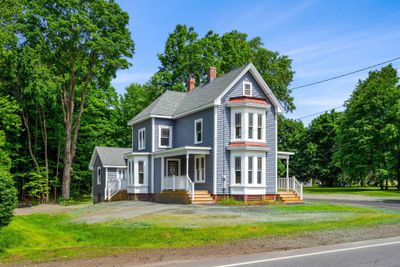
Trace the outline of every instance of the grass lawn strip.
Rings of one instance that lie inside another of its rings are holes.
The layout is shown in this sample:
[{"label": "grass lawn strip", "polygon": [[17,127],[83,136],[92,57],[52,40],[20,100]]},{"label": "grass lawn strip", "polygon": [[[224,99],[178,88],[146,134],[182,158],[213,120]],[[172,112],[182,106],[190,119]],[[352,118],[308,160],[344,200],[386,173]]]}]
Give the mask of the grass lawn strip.
[{"label": "grass lawn strip", "polygon": [[304,193],[311,194],[327,194],[350,195],[355,195],[375,197],[400,198],[400,190],[395,189],[391,188],[387,190],[381,190],[377,187],[304,187]]},{"label": "grass lawn strip", "polygon": [[[330,213],[331,216],[318,219],[260,222],[255,222],[246,224],[218,225],[203,227],[201,225],[184,227],[184,221],[194,221],[193,215],[187,214],[177,226],[172,224],[165,225],[151,216],[140,216],[129,224],[119,221],[91,224],[73,222],[73,216],[69,214],[59,215],[38,214],[15,217],[11,225],[4,229],[0,236],[0,261],[4,263],[30,261],[36,262],[69,258],[94,257],[126,252],[132,249],[165,248],[171,247],[180,248],[221,243],[248,238],[268,236],[289,236],[301,233],[385,224],[395,224],[400,223],[400,214],[376,209],[321,203],[310,203],[305,205],[293,206],[265,206],[265,212],[262,216],[278,216],[296,214],[323,214]],[[185,215],[163,215],[167,217],[177,218]],[[218,216],[210,215],[209,220],[215,220]],[[225,219],[230,219],[225,215],[220,215]],[[342,215],[339,220],[337,214]],[[203,219],[207,219],[206,214]]]}]

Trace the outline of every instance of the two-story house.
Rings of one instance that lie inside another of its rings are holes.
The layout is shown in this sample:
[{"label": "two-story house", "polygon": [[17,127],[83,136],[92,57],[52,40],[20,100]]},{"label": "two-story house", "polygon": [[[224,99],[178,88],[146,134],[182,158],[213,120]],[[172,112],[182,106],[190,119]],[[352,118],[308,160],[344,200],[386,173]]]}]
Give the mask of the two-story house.
[{"label": "two-story house", "polygon": [[293,200],[300,200],[302,192],[301,185],[293,178],[277,179],[277,166],[278,158],[286,159],[287,169],[291,152],[277,152],[277,114],[283,111],[279,102],[252,63],[233,70],[220,77],[216,77],[216,68],[210,67],[207,84],[195,87],[195,79],[188,79],[188,92],[167,91],[131,120],[127,123],[132,129],[132,148],[113,148],[95,147],[89,167],[93,170],[93,195],[95,202],[110,199],[119,193],[121,198],[189,203],[209,203],[226,195],[247,200],[277,199],[279,187],[295,193],[289,193]]}]

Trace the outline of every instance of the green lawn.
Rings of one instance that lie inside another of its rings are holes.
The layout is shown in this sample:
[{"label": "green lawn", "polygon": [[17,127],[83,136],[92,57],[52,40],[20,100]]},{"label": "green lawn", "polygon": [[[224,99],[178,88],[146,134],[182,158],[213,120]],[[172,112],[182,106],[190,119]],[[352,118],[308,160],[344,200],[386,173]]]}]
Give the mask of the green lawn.
[{"label": "green lawn", "polygon": [[[0,262],[5,263],[31,261],[37,262],[70,258],[83,258],[109,255],[113,253],[121,253],[132,249],[163,248],[171,247],[178,248],[220,243],[240,239],[276,235],[281,235],[285,236],[314,231],[367,226],[379,224],[394,224],[400,223],[400,214],[376,209],[338,205],[323,203],[308,203],[304,205],[294,206],[279,205],[261,207],[265,212],[264,216],[274,216],[278,217],[308,214],[312,213],[317,215],[330,213],[322,219],[302,219],[223,225],[185,227],[185,220],[193,222],[195,215],[191,214],[175,215],[177,214],[145,216],[129,221],[112,221],[105,223],[90,224],[73,222],[74,216],[72,212],[60,215],[37,214],[15,217],[12,223],[0,233]],[[208,220],[216,219],[215,215],[211,215]]]},{"label": "green lawn", "polygon": [[393,197],[400,198],[400,190],[395,189],[391,188],[387,190],[382,190],[381,191],[379,187],[304,187],[304,193],[321,194],[338,194],[355,195],[359,195],[377,197]]}]

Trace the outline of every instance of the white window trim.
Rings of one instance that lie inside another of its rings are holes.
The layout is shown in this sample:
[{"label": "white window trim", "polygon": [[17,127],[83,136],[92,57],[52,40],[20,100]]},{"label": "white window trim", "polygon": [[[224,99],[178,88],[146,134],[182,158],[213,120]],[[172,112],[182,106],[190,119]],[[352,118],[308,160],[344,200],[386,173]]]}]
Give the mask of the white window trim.
[{"label": "white window trim", "polygon": [[[206,159],[205,155],[196,155],[194,158],[194,182],[197,183],[205,183],[206,179]],[[201,163],[201,159],[204,158],[204,172],[202,172],[203,177],[204,175],[204,180],[200,180],[198,176],[197,178],[197,171],[196,171],[198,166],[197,165],[197,160],[198,158]]]},{"label": "white window trim", "polygon": [[97,167],[97,171],[96,175],[97,177],[96,176],[97,180],[97,185],[101,185],[101,167]]},{"label": "white window trim", "polygon": [[[245,107],[236,107],[231,109],[231,116],[230,120],[231,124],[231,142],[240,141],[244,141],[257,142],[266,143],[266,112],[264,109]],[[235,119],[235,114],[241,113],[241,138],[236,138]],[[249,113],[253,113],[253,138],[250,139],[248,136],[248,131],[249,127],[248,122],[249,121],[248,116]],[[262,114],[262,138],[258,139],[257,133],[258,129],[258,114]]]},{"label": "white window trim", "polygon": [[[266,188],[266,153],[262,152],[249,152],[245,151],[243,152],[237,152],[231,153],[231,186],[255,187],[259,187]],[[235,158],[240,156],[241,160],[241,183],[236,183],[235,174]],[[262,169],[261,184],[257,184],[257,158],[262,158]],[[253,157],[252,184],[248,183],[248,157]]]},{"label": "white window trim", "polygon": [[[250,82],[244,81],[243,84],[243,88],[241,89],[243,89],[242,93],[243,91],[243,96],[249,96],[251,97],[253,94],[252,95],[253,91],[252,83]],[[250,85],[250,94],[248,95],[249,94],[245,94],[245,85]]]},{"label": "white window trim", "polygon": [[173,161],[179,162],[178,163],[178,176],[181,176],[181,159],[171,158],[167,158],[166,161],[166,168],[165,175],[169,174],[168,173],[168,162]]},{"label": "white window trim", "polygon": [[[203,143],[203,131],[204,133],[203,128],[203,120],[201,117],[200,119],[196,119],[194,122],[194,144],[199,144]],[[201,123],[201,141],[197,140],[197,136],[196,127],[197,123]]]},{"label": "white window trim", "polygon": [[[138,150],[142,150],[146,149],[146,128],[142,128],[138,130]],[[143,137],[143,139],[141,143],[141,132]]]},{"label": "white window trim", "polygon": [[[146,157],[135,157],[133,163],[134,168],[133,175],[133,185],[136,186],[143,187],[147,187],[148,185],[148,158]],[[144,182],[143,184],[139,184],[139,161],[143,161],[144,180]]]},{"label": "white window trim", "polygon": [[[159,135],[158,140],[159,148],[171,148],[172,146],[172,140],[173,136],[172,138],[173,131],[172,126],[162,125],[160,125],[159,128]],[[166,146],[161,145],[161,133],[162,129],[169,129],[169,144],[170,145]]]}]

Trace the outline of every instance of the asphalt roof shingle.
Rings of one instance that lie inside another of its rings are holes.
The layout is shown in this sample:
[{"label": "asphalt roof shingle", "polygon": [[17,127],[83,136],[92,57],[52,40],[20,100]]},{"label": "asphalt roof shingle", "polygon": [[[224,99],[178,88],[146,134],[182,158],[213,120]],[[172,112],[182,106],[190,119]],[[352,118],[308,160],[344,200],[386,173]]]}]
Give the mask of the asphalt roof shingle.
[{"label": "asphalt roof shingle", "polygon": [[142,119],[148,116],[153,115],[175,116],[209,104],[214,102],[218,97],[236,78],[250,63],[233,70],[220,77],[216,78],[209,83],[196,87],[189,92],[182,92],[170,91],[168,90],[132,119],[131,123]]},{"label": "asphalt roof shingle", "polygon": [[96,146],[95,148],[99,156],[103,166],[126,166],[126,165],[124,158],[124,154],[132,151],[132,149],[130,148],[110,147],[104,147]]}]

